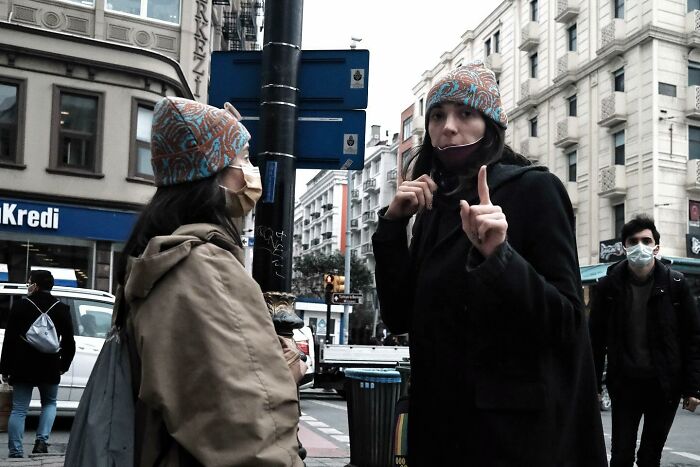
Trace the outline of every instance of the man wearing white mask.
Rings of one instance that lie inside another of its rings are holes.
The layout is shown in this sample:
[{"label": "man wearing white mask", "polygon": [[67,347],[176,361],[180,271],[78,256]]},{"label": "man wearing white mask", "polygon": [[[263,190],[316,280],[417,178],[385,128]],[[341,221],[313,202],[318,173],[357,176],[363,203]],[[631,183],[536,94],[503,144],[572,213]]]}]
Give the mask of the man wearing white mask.
[{"label": "man wearing white mask", "polygon": [[612,400],[612,447],[610,467],[633,467],[638,428],[643,415],[644,424],[636,461],[639,467],[659,467],[663,448],[675,416],[681,398],[686,409],[694,412],[700,401],[700,319],[695,300],[683,275],[669,268],[655,258],[659,251],[660,235],[652,219],[640,214],[622,227],[621,238],[628,258],[611,266],[606,277],[600,281],[593,296],[589,325],[596,369],[599,393],[602,389],[604,367],[607,355],[606,384]]}]

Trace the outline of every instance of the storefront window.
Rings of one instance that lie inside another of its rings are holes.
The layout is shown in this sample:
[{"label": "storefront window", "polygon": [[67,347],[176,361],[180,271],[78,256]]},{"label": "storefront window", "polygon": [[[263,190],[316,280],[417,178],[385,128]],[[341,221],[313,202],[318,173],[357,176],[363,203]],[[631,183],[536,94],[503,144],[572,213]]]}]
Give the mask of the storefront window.
[{"label": "storefront window", "polygon": [[107,0],[106,5],[107,10],[131,14],[143,17],[167,22],[176,24],[180,24],[180,1],[166,0]]},{"label": "storefront window", "polygon": [[57,238],[49,238],[43,239],[38,236],[31,236],[27,241],[9,240],[4,234],[0,239],[0,264],[7,264],[8,274],[8,282],[25,283],[30,271],[34,269],[47,269],[52,270],[57,285],[62,285],[86,288],[91,288],[92,264],[93,249],[91,242],[72,239],[61,239],[59,244]]}]

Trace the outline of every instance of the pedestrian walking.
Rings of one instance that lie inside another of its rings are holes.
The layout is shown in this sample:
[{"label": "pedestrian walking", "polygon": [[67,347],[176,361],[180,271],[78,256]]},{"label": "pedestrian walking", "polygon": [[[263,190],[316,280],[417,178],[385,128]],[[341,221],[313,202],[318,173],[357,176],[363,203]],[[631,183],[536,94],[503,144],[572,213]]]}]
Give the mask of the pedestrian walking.
[{"label": "pedestrian walking", "polygon": [[234,220],[250,212],[262,193],[259,172],[248,160],[249,135],[235,109],[222,110],[187,99],[167,97],[158,102],[154,110],[151,141],[152,161],[157,192],[142,212],[124,249],[124,261],[119,276],[128,310],[127,331],[133,337],[139,361],[136,413],[135,465],[200,466],[301,466],[296,435],[299,415],[296,384],[287,365],[260,287],[244,269],[242,244]]},{"label": "pedestrian walking", "polygon": [[606,384],[612,403],[612,436],[611,467],[632,467],[634,463],[637,435],[642,415],[644,419],[641,441],[637,453],[637,466],[642,467],[659,467],[663,449],[682,396],[685,408],[694,412],[700,401],[700,319],[695,300],[683,275],[669,268],[655,258],[659,251],[660,234],[650,216],[638,215],[623,226],[620,235],[627,258],[609,267],[607,275],[597,285],[593,297],[589,323],[598,383],[598,393],[602,394],[603,375],[607,355]]},{"label": "pedestrian walking", "polygon": [[[598,410],[592,357],[585,319],[575,240],[573,210],[563,184],[543,166],[533,166],[503,143],[507,120],[494,73],[478,61],[452,71],[436,82],[427,95],[425,113],[426,134],[415,159],[413,172],[406,175],[390,205],[379,212],[379,226],[373,238],[378,293],[382,318],[392,333],[410,333],[411,379],[408,437],[408,462],[413,466],[455,465],[476,466],[598,467],[607,465],[601,420]],[[412,215],[417,215],[409,247],[406,229]]]},{"label": "pedestrian walking", "polygon": [[[56,415],[57,407],[56,401],[61,375],[68,371],[75,354],[74,328],[69,306],[62,303],[50,293],[54,285],[54,278],[48,270],[35,270],[30,273],[27,283],[28,289],[27,297],[15,302],[10,312],[5,332],[0,361],[0,373],[5,381],[9,381],[13,388],[12,409],[8,424],[8,445],[10,458],[24,458],[23,441],[25,421],[34,388],[38,388],[41,401],[41,411],[36,432],[36,438],[32,454],[48,454],[48,442]],[[52,335],[52,348],[41,347],[42,343],[32,339],[32,330],[38,320],[46,320],[47,328],[42,328]]]}]

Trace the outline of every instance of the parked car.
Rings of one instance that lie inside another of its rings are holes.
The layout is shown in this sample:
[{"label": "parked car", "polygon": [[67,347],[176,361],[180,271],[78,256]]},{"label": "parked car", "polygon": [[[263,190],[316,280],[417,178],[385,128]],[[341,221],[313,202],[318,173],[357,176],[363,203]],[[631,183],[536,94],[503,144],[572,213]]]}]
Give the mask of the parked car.
[{"label": "parked car", "polygon": [[315,364],[314,336],[311,330],[308,326],[304,326],[303,328],[294,330],[294,336],[293,336],[298,348],[307,356],[306,363],[308,367],[306,372],[300,384],[300,389],[305,389],[313,387],[314,382]]},{"label": "parked car", "polygon": [[[62,375],[59,385],[57,401],[57,412],[62,415],[71,415],[75,413],[93,367],[111,325],[112,313],[115,297],[107,292],[95,290],[55,286],[51,294],[70,307],[73,322],[76,347],[76,354],[69,371]],[[4,338],[5,329],[10,310],[14,302],[26,296],[27,288],[26,284],[0,283],[0,346]],[[30,406],[30,413],[38,413],[40,409],[39,391],[35,389]]]}]

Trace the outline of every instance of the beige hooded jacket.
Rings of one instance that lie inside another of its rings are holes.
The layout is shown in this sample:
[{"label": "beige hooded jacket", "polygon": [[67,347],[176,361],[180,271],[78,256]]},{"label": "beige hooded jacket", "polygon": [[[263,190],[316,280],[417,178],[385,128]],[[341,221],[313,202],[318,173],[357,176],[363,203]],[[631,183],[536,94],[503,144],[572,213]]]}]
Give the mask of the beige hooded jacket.
[{"label": "beige hooded jacket", "polygon": [[302,466],[297,443],[298,407],[296,387],[286,363],[260,288],[242,266],[242,251],[226,233],[216,226],[205,224],[193,224],[181,227],[171,235],[152,238],[142,256],[131,259],[126,276],[125,299],[131,308],[127,325],[133,336],[141,363],[141,379],[137,409],[136,466],[193,466]]}]

